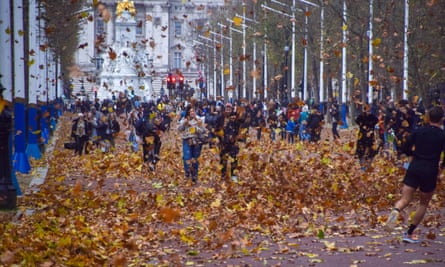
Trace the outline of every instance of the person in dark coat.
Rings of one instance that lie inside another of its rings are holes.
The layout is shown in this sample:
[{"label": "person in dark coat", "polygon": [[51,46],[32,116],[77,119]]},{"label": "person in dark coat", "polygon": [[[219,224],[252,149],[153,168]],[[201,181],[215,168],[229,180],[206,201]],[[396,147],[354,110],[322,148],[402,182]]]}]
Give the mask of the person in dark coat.
[{"label": "person in dark coat", "polygon": [[225,121],[223,131],[223,135],[220,141],[220,162],[222,166],[221,172],[221,176],[224,180],[227,175],[227,171],[230,162],[230,176],[233,181],[237,181],[237,177],[235,175],[235,171],[238,165],[238,154],[240,149],[237,143],[239,141],[238,137],[241,125],[240,121],[237,119],[238,115],[234,110],[225,114]]},{"label": "person in dark coat", "polygon": [[332,130],[333,138],[334,140],[340,138],[337,127],[338,127],[338,123],[340,120],[340,112],[338,104],[336,99],[332,99],[332,101],[330,105],[329,111],[332,121]]},{"label": "person in dark coat", "polygon": [[411,157],[411,161],[403,179],[402,196],[396,203],[387,220],[385,226],[386,230],[393,231],[401,211],[408,206],[413,199],[415,193],[419,188],[419,203],[407,231],[403,234],[402,241],[409,243],[417,243],[421,241],[413,233],[423,219],[430,201],[431,201],[437,186],[439,172],[442,173],[445,166],[445,158],[441,159],[441,155],[445,153],[445,132],[442,128],[443,124],[444,111],[441,107],[435,106],[429,110],[427,116],[429,120],[426,126],[415,129],[408,137],[404,144],[403,151],[407,156]]},{"label": "person in dark coat", "polygon": [[374,143],[375,137],[375,127],[378,123],[378,119],[375,115],[371,113],[370,107],[366,105],[362,113],[357,117],[355,121],[359,127],[359,131],[357,139],[356,154],[361,164],[363,169],[369,168],[372,160],[376,154],[377,148]]},{"label": "person in dark coat", "polygon": [[162,121],[162,117],[158,112],[153,111],[151,112],[146,112],[143,117],[136,124],[136,132],[141,134],[142,138],[143,146],[143,161],[148,162],[150,171],[154,171],[157,163],[160,159],[160,152],[162,144],[160,136],[160,133],[166,129],[163,125]]},{"label": "person in dark coat", "polygon": [[321,132],[323,127],[324,121],[324,117],[322,113],[321,113],[318,105],[314,105],[307,119],[307,123],[306,128],[310,136],[310,141],[313,142],[318,142],[321,138]]}]

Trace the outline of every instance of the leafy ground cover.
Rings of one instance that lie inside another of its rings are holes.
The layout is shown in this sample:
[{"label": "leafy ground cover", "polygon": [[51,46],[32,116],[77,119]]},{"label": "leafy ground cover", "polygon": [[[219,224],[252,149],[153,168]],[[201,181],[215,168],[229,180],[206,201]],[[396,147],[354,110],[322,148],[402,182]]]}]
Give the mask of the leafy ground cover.
[{"label": "leafy ground cover", "polygon": [[400,216],[399,227],[392,233],[383,233],[382,224],[395,200],[399,198],[400,184],[404,171],[390,153],[378,155],[371,170],[363,172],[353,156],[355,135],[354,129],[341,131],[342,139],[337,142],[329,141],[329,129],[325,128],[323,142],[317,144],[270,142],[266,136],[262,141],[251,140],[242,145],[240,156],[239,183],[221,179],[218,153],[215,148],[204,147],[200,162],[199,184],[195,185],[184,179],[181,155],[181,142],[174,130],[164,133],[161,159],[155,172],[149,172],[142,162],[140,153],[132,152],[124,131],[117,139],[117,149],[112,153],[95,152],[79,157],[62,147],[68,139],[71,119],[68,115],[61,118],[53,151],[45,155],[44,163],[48,165],[48,175],[38,191],[26,190],[26,177],[18,177],[26,193],[19,201],[19,215],[2,213],[0,229],[0,263],[4,266],[326,266],[387,266],[417,264],[442,267],[445,263],[445,229],[443,225],[445,198],[443,177],[420,231],[423,243],[415,245],[401,243],[400,234],[412,215],[412,206]]}]

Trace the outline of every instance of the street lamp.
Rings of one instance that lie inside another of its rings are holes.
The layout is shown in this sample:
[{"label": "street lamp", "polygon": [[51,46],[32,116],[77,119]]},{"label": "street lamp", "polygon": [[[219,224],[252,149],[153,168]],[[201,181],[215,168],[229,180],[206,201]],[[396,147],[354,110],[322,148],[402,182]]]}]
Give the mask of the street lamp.
[{"label": "street lamp", "polygon": [[285,58],[285,75],[283,83],[283,94],[284,100],[287,100],[287,94],[288,76],[288,71],[289,67],[288,64],[289,46],[286,44],[284,48]]},{"label": "street lamp", "polygon": [[267,46],[268,38],[266,33],[264,36],[263,53],[264,58],[263,59],[263,66],[264,64],[263,71],[264,74],[263,79],[263,84],[264,82],[263,91],[264,89],[263,94],[264,99],[267,99],[268,95],[267,97],[268,78],[267,59]]}]

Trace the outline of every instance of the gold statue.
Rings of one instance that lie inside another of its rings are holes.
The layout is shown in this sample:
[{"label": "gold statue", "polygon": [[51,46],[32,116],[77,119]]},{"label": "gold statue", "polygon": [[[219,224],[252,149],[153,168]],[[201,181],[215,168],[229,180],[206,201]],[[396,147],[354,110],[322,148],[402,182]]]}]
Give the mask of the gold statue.
[{"label": "gold statue", "polygon": [[133,16],[137,15],[136,14],[136,10],[134,6],[134,2],[133,1],[123,0],[122,2],[118,2],[117,6],[117,10],[116,12],[117,16],[121,16],[122,12],[127,11]]}]

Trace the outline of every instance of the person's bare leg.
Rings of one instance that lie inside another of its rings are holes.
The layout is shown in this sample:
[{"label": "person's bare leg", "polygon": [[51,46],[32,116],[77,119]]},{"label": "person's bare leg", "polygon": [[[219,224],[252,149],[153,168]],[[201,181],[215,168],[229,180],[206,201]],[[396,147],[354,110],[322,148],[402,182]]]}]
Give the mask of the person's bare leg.
[{"label": "person's bare leg", "polygon": [[426,192],[420,192],[420,199],[419,204],[417,208],[414,216],[412,220],[412,224],[416,225],[416,226],[420,224],[425,214],[430,201],[431,200],[434,193],[435,192],[424,193]]},{"label": "person's bare leg", "polygon": [[412,201],[414,193],[416,190],[417,189],[404,184],[402,188],[402,195],[400,200],[396,202],[395,207],[396,209],[400,211],[402,210]]}]

